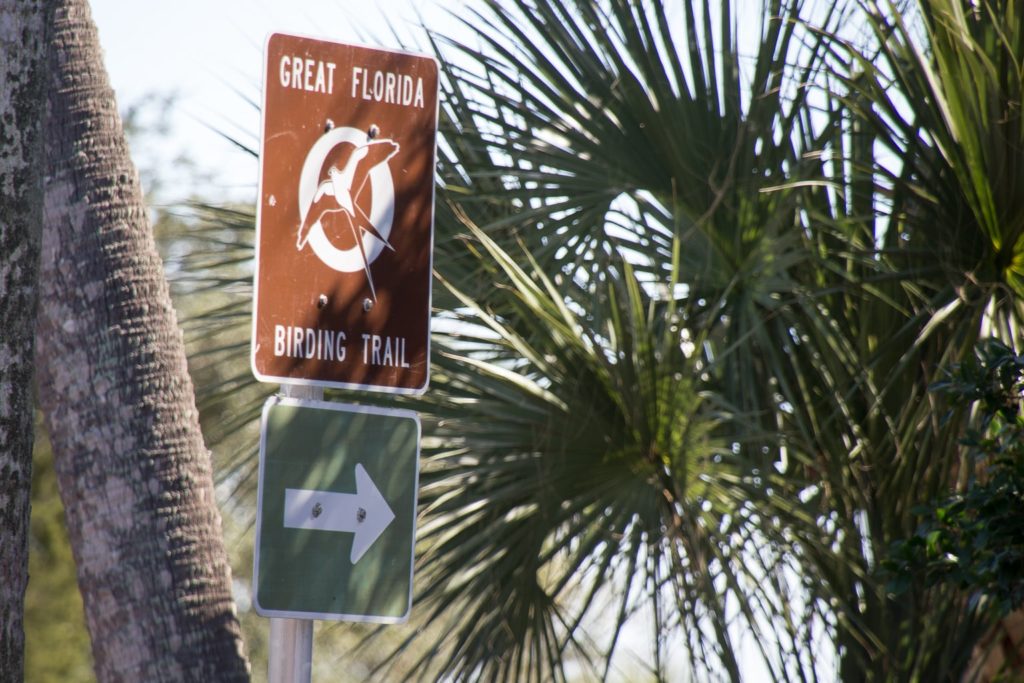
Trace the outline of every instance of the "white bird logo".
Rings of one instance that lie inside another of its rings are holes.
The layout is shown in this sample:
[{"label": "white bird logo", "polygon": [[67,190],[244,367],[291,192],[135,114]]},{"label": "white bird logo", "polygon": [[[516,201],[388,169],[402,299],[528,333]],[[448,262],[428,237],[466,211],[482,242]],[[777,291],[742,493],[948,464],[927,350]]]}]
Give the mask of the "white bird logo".
[{"label": "white bird logo", "polygon": [[297,249],[302,250],[310,240],[313,227],[319,224],[323,228],[322,219],[328,214],[340,213],[345,220],[356,244],[373,298],[377,299],[370,268],[371,257],[367,253],[362,238],[364,233],[370,234],[390,250],[395,249],[357,202],[371,177],[371,172],[381,164],[385,164],[399,152],[400,146],[392,140],[382,139],[359,144],[344,139],[329,149],[321,165],[317,180],[317,188],[298,230],[296,244]]}]

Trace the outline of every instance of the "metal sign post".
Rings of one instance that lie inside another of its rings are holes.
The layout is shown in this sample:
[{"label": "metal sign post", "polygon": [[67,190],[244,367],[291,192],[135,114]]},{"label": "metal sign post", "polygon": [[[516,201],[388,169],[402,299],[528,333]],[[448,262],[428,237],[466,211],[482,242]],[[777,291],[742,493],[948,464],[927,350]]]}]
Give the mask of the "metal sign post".
[{"label": "metal sign post", "polygon": [[313,620],[270,618],[268,683],[311,683],[313,626]]}]

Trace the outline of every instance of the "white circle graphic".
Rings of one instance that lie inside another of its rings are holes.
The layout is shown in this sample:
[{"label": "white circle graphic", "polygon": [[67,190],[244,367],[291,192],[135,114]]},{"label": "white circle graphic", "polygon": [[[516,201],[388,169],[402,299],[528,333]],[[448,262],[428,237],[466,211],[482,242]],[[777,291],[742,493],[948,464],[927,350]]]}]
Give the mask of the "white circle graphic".
[{"label": "white circle graphic", "polygon": [[[304,223],[318,188],[319,174],[327,155],[338,145],[347,142],[359,147],[367,143],[367,132],[350,127],[338,127],[332,129],[318,139],[308,153],[302,168],[299,180],[298,196],[300,213],[300,225]],[[365,257],[365,262],[357,244],[347,249],[339,249],[329,240],[319,220],[310,229],[308,243],[319,259],[327,266],[337,271],[346,273],[366,270],[385,247],[385,243],[367,231],[358,231]],[[368,176],[372,191],[371,207],[369,213],[369,221],[385,240],[389,239],[394,215],[394,185],[388,164],[382,162],[371,169]]]}]

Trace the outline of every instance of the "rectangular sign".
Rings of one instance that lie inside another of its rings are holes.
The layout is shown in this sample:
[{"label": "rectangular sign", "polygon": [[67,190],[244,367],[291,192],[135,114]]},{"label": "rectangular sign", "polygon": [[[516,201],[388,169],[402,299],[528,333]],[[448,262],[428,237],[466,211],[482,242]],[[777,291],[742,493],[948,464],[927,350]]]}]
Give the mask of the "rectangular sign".
[{"label": "rectangular sign", "polygon": [[254,607],[259,615],[268,617],[397,623],[407,619],[411,605],[419,463],[420,421],[414,412],[272,397],[264,406],[261,429],[258,505],[254,567]]},{"label": "rectangular sign", "polygon": [[433,57],[344,44],[275,33],[268,38],[266,53],[253,319],[252,368],[258,380],[286,384],[307,384],[403,393],[421,393],[429,382],[429,339],[438,86],[438,67]]}]

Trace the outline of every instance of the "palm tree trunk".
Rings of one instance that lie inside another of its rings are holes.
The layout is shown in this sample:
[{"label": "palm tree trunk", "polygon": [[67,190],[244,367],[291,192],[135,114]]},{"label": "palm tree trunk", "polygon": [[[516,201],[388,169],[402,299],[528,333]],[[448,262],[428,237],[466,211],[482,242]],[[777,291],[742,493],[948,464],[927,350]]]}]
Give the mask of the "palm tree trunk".
[{"label": "palm tree trunk", "polygon": [[248,680],[248,671],[232,599],[230,572],[215,501],[210,458],[203,442],[180,332],[111,89],[102,62],[99,43],[86,0],[58,0],[48,56],[51,84],[45,122],[46,176],[37,356],[40,390],[89,629],[96,671],[100,680],[167,681]]},{"label": "palm tree trunk", "polygon": [[33,438],[32,371],[42,208],[42,151],[41,124],[44,101],[46,1],[18,2],[14,0],[0,0],[0,189],[0,679],[21,680],[24,668],[23,600],[28,579],[28,544]]}]

